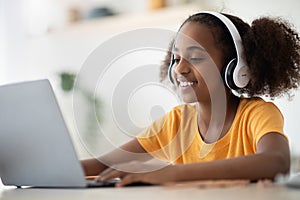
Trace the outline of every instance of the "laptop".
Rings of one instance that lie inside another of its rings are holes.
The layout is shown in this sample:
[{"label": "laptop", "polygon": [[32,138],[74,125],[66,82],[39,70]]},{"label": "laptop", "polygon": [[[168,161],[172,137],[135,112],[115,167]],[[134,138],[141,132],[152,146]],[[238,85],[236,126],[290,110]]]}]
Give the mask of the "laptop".
[{"label": "laptop", "polygon": [[288,179],[285,184],[286,184],[286,186],[294,188],[298,188],[299,190],[300,186],[300,173],[298,172],[299,173],[295,173],[291,175]]},{"label": "laptop", "polygon": [[83,169],[77,156],[68,130],[49,80],[45,79],[41,80],[30,81],[0,86],[0,175],[3,185],[43,187],[76,187],[80,188],[89,187],[101,187],[112,186],[119,180],[113,180],[106,183],[97,182],[85,179],[85,175]]}]

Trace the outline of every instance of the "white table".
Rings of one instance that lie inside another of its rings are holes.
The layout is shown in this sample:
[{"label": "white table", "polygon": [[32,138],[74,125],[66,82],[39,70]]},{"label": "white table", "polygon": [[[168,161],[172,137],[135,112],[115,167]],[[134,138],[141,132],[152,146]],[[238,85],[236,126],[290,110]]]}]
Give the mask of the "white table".
[{"label": "white table", "polygon": [[0,189],[0,200],[16,200],[20,199],[24,200],[28,199],[29,200],[41,199],[45,200],[49,199],[53,200],[58,199],[62,199],[66,200],[70,199],[74,200],[79,199],[87,199],[91,200],[95,199],[99,200],[100,199],[107,200],[111,199],[115,200],[119,199],[126,200],[133,200],[137,199],[146,200],[155,200],[159,199],[168,200],[182,200],[186,199],[191,200],[198,200],[202,199],[207,200],[213,199],[228,200],[292,200],[300,200],[300,189],[295,189],[277,185],[268,186],[263,188],[258,187],[254,184],[245,186],[222,188],[209,188],[187,187],[166,187],[158,186],[115,188],[101,188],[79,189],[46,189],[26,188],[22,189],[10,188],[4,188]]}]

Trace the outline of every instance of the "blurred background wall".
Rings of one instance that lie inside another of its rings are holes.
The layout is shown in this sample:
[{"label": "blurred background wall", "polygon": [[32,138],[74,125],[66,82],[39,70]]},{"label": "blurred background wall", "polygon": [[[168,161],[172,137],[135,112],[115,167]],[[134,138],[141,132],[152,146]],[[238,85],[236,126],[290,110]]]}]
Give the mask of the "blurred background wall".
[{"label": "blurred background wall", "polygon": [[[72,132],[76,132],[72,114],[72,104],[70,94],[65,94],[61,89],[59,75],[63,72],[77,73],[90,53],[105,41],[118,34],[139,28],[162,28],[175,31],[187,16],[199,10],[214,10],[228,12],[239,16],[249,23],[257,17],[268,15],[282,16],[294,24],[296,29],[300,32],[300,15],[299,10],[300,4],[299,0],[254,0],[250,1],[230,0],[169,0],[163,1],[155,0],[54,0],[0,0],[0,84],[4,84],[17,81],[45,78],[49,78],[56,89],[58,98]],[[290,138],[292,155],[296,158],[300,156],[300,125],[298,121],[298,113],[300,113],[300,102],[299,91],[296,91],[294,99],[290,102],[285,98],[275,101],[282,111],[286,119],[285,130]],[[92,155],[84,149],[75,133],[74,137],[80,157],[87,157]],[[153,59],[159,64],[164,56],[164,51]],[[157,67],[157,74],[152,74],[158,78],[159,70]],[[138,59],[146,59],[142,57]]]}]

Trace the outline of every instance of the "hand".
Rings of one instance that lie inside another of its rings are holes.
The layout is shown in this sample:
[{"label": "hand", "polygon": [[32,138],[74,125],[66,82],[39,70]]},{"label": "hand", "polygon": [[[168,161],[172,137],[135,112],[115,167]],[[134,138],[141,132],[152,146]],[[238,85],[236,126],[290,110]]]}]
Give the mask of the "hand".
[{"label": "hand", "polygon": [[155,165],[143,162],[139,162],[133,161],[135,162],[124,163],[113,166],[105,170],[101,173],[99,175],[96,179],[96,181],[107,181],[113,178],[121,178],[120,182],[116,184],[117,187],[121,187],[135,182],[140,182],[154,184],[162,184],[167,182],[176,181],[176,166],[170,165],[166,165],[166,163],[163,165]]}]

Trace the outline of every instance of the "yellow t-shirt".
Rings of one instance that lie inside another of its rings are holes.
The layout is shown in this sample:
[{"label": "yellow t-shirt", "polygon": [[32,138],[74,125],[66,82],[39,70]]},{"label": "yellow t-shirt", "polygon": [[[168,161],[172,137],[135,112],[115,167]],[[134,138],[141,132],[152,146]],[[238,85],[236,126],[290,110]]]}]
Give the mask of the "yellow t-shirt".
[{"label": "yellow t-shirt", "polygon": [[282,115],[278,108],[271,102],[265,102],[262,98],[243,99],[240,102],[232,125],[226,135],[214,143],[210,144],[205,143],[199,134],[197,122],[197,112],[195,106],[185,104],[178,106],[173,109],[161,119],[154,122],[146,131],[139,135],[137,139],[144,149],[155,157],[168,162],[176,164],[189,163],[231,158],[255,153],[258,142],[263,135],[272,132],[276,132],[285,136],[283,132],[283,126],[284,120]]}]

